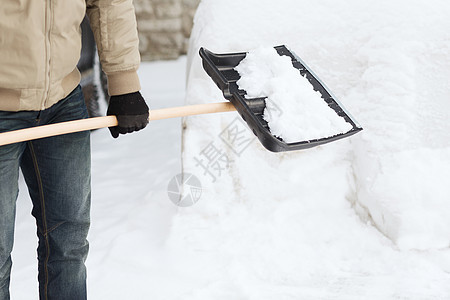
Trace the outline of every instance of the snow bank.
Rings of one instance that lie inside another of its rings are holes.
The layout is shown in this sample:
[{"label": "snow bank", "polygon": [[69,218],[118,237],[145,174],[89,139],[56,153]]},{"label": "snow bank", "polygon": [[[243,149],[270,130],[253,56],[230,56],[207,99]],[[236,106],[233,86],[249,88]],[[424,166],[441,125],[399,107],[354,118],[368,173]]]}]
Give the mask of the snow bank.
[{"label": "snow bank", "polygon": [[[450,22],[446,16],[450,9],[448,2],[435,0],[432,5],[406,1],[384,1],[373,3],[320,1],[314,4],[286,0],[275,6],[268,1],[257,2],[247,1],[238,4],[222,5],[212,0],[203,2],[199,9],[191,42],[190,60],[193,65],[189,70],[190,90],[199,89],[197,81],[204,80],[201,85],[212,85],[202,70],[197,53],[198,47],[203,46],[214,52],[246,51],[260,47],[287,44],[317,73],[362,125],[365,131],[338,144],[350,155],[353,178],[345,185],[356,188],[352,200],[362,218],[373,220],[379,229],[401,247],[419,249],[444,248],[450,246],[450,186],[446,184],[450,157],[450,110],[448,102],[450,95],[450,34],[447,29]],[[206,139],[213,140],[231,120],[222,118],[222,128],[212,128],[209,121],[188,120],[188,125],[194,127],[206,123],[212,136]],[[220,100],[220,91],[214,91],[214,97],[188,97],[188,103]],[[415,157],[413,167],[406,157]],[[417,231],[419,222],[428,225]],[[189,144],[190,128],[185,133]],[[332,153],[336,160],[342,159],[337,154]],[[239,180],[246,174],[236,174]],[[338,145],[323,147],[329,149]],[[270,18],[277,21],[266,22]],[[429,236],[425,242],[424,235]]]},{"label": "snow bank", "polygon": [[357,35],[362,41],[354,45],[353,70],[359,77],[347,91],[344,100],[355,104],[354,113],[363,124],[366,131],[352,141],[355,151],[353,164],[357,192],[355,200],[373,220],[378,228],[403,249],[435,249],[448,248],[450,244],[450,187],[447,183],[450,168],[450,105],[448,101],[450,97],[450,34],[447,29],[450,23],[446,16],[450,11],[449,3],[436,1],[426,5],[416,2],[394,1],[370,9],[372,22],[361,23]]},{"label": "snow bank", "polygon": [[[449,117],[450,75],[448,2],[436,0],[423,5],[420,1],[317,1],[281,0],[276,3],[268,0],[238,1],[203,0],[196,15],[189,53],[187,104],[223,101],[222,94],[202,69],[198,51],[201,46],[217,53],[246,51],[257,48],[286,44],[312,68],[363,126],[364,132],[350,138],[309,150],[289,153],[268,153],[255,139],[235,113],[187,118],[184,123],[183,169],[199,177],[205,189],[202,198],[193,208],[179,211],[175,217],[169,242],[177,255],[179,263],[187,270],[200,270],[189,274],[196,287],[184,299],[398,299],[448,298],[449,250],[435,251],[450,245],[450,187],[447,183],[450,158]],[[422,249],[428,252],[409,251],[405,249]],[[386,240],[379,230],[391,239]]]}]

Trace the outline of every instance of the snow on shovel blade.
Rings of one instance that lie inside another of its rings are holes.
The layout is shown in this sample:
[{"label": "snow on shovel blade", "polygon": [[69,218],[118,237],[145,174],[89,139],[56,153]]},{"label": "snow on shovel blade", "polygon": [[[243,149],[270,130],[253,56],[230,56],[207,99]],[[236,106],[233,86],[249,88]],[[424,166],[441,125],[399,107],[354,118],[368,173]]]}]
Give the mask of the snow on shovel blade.
[{"label": "snow on shovel blade", "polygon": [[268,123],[264,118],[264,112],[266,105],[265,97],[259,98],[245,98],[247,92],[239,88],[237,82],[240,78],[239,74],[234,68],[247,56],[247,52],[237,53],[215,54],[202,47],[199,52],[203,62],[203,68],[216,84],[223,93],[224,97],[232,103],[243,119],[258,138],[265,148],[273,152],[279,152],[306,149],[341,139],[352,135],[362,130],[362,128],[328,89],[325,85],[308,67],[302,60],[285,46],[274,47],[277,52],[280,56],[290,56],[293,67],[299,70],[300,74],[305,77],[312,85],[314,90],[320,93],[321,97],[331,109],[335,111],[338,116],[343,118],[346,122],[350,124],[351,129],[346,132],[336,134],[332,136],[309,140],[287,143],[280,138],[273,135],[270,131]]}]

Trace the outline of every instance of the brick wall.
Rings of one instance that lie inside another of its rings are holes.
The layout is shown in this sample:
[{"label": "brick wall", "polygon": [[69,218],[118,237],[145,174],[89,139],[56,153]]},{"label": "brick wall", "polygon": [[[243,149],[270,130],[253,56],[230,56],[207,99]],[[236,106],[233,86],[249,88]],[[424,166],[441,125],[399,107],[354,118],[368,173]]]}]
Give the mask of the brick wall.
[{"label": "brick wall", "polygon": [[200,0],[134,0],[138,24],[139,35],[142,60],[174,59],[180,55],[185,54],[187,50],[189,37],[191,32],[193,16]]}]

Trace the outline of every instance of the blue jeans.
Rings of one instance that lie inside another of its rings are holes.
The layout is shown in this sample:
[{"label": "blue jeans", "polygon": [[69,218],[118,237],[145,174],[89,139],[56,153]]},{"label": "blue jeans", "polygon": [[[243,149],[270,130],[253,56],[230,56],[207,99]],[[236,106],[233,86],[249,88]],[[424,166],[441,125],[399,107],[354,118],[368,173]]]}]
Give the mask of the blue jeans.
[{"label": "blue jeans", "polygon": [[[18,192],[19,167],[22,170],[33,205],[32,214],[36,218],[38,242],[37,254],[38,260],[38,275],[40,299],[78,299],[86,299],[86,271],[85,262],[89,247],[87,237],[90,221],[90,133],[86,131],[8,145],[0,146],[0,300],[9,299],[9,285],[12,262],[11,257],[14,235],[15,209]],[[87,112],[82,91],[79,85],[70,95],[48,109],[39,112],[33,111],[10,112],[0,111],[0,132],[32,127],[41,125],[86,118]]]}]

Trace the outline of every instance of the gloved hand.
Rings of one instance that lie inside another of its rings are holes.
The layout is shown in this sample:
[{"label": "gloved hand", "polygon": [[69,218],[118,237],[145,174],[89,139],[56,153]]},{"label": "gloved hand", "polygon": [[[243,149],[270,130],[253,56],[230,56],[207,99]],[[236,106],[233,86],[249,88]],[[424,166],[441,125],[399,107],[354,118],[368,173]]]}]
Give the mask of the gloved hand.
[{"label": "gloved hand", "polygon": [[121,134],[131,133],[131,132],[140,130],[146,127],[148,123],[149,112],[149,108],[139,91],[133,93],[125,94],[123,95],[111,96],[107,111],[107,115],[116,115],[118,122],[118,126],[113,127],[109,127],[112,137],[117,138]]}]

